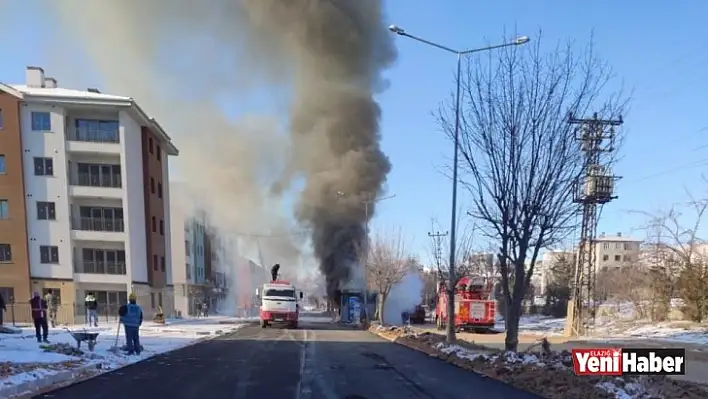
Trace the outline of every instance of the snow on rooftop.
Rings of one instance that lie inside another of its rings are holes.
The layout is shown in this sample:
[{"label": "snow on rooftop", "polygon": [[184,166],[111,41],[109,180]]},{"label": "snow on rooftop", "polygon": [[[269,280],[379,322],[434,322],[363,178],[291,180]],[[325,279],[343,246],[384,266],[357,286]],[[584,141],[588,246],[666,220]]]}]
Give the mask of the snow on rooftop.
[{"label": "snow on rooftop", "polygon": [[101,100],[126,101],[131,101],[131,97],[120,96],[94,92],[86,90],[79,90],[60,88],[30,87],[26,85],[19,85],[13,84],[9,86],[24,94],[32,96],[39,96],[56,97],[82,99]]}]

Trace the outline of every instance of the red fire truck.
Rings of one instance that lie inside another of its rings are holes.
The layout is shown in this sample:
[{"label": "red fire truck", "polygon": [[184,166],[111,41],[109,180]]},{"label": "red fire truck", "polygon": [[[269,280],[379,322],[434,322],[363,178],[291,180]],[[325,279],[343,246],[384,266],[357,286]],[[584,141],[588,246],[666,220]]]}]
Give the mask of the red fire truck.
[{"label": "red fire truck", "polygon": [[[496,301],[491,298],[493,290],[493,281],[480,275],[464,276],[458,282],[455,288],[455,328],[458,330],[466,330],[483,331],[493,328],[495,324],[496,308]],[[436,325],[439,330],[444,329],[448,319],[447,316],[448,297],[446,291],[445,282],[438,282],[438,297],[435,314]]]}]

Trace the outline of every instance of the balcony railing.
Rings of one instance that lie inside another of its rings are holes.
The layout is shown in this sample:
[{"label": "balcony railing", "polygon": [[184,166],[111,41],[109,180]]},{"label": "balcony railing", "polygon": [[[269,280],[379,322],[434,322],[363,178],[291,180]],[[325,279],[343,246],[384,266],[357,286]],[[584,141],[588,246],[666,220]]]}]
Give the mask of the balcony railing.
[{"label": "balcony railing", "polygon": [[122,187],[122,180],[120,175],[99,175],[87,173],[80,173],[77,175],[72,177],[71,182],[72,185],[80,186],[95,187],[120,188]]},{"label": "balcony railing", "polygon": [[73,219],[72,229],[86,231],[109,232],[124,232],[124,220],[122,219],[96,218],[84,217]]},{"label": "balcony railing", "polygon": [[110,261],[86,261],[80,262],[76,261],[74,266],[75,272],[78,273],[97,274],[118,275],[126,275],[126,262]]},{"label": "balcony railing", "polygon": [[113,131],[75,128],[68,130],[68,135],[67,137],[69,141],[89,142],[100,143],[120,143],[120,136],[118,131]]}]

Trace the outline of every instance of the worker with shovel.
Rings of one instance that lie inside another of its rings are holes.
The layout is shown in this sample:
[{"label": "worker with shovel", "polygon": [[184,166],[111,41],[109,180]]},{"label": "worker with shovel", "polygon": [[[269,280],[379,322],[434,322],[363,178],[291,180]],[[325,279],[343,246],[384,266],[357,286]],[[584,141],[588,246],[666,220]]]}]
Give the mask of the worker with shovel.
[{"label": "worker with shovel", "polygon": [[132,292],[129,296],[129,303],[120,307],[119,312],[120,320],[124,327],[126,339],[127,354],[131,355],[135,354],[139,355],[142,349],[139,338],[139,329],[143,321],[143,314],[142,309],[136,302],[136,295]]}]

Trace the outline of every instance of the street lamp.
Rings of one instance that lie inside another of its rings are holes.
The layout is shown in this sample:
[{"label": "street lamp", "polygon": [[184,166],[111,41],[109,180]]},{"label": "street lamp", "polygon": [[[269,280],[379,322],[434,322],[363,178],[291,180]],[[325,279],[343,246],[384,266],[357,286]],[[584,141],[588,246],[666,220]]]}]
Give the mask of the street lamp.
[{"label": "street lamp", "polygon": [[[367,237],[366,250],[363,266],[364,268],[364,281],[365,285],[364,296],[364,300],[365,318],[368,323],[368,285],[366,275],[366,262],[368,258],[368,253],[369,247],[368,243],[369,225],[369,209],[370,205],[386,200],[394,198],[397,195],[393,194],[383,197],[376,197],[366,198],[359,201],[364,205],[365,213],[365,229]],[[341,191],[337,191],[336,194],[338,196],[344,198],[350,195]]]},{"label": "street lamp", "polygon": [[449,268],[450,279],[454,278],[455,257],[456,247],[456,216],[458,168],[459,137],[460,119],[461,65],[462,56],[495,49],[525,44],[530,40],[528,36],[521,36],[510,42],[506,43],[478,48],[463,50],[457,50],[416,36],[406,32],[404,29],[396,25],[390,25],[389,30],[397,35],[406,37],[422,43],[445,51],[456,55],[457,59],[456,78],[455,121],[454,136],[454,143],[452,195],[452,207],[451,214]]}]

